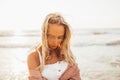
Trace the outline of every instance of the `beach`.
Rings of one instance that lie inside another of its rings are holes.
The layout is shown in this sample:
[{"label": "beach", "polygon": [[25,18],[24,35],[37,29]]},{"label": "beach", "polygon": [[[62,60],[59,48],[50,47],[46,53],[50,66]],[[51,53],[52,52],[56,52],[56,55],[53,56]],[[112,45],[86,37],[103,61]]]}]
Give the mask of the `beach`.
[{"label": "beach", "polygon": [[[73,33],[71,41],[71,47],[72,51],[76,58],[76,60],[80,69],[80,73],[82,80],[120,80],[120,29],[75,29],[74,31],[73,29]],[[14,30],[11,34],[9,31],[1,31],[0,34],[0,39],[1,43],[0,44],[0,70],[1,68],[0,76],[0,80],[27,80],[28,73],[27,69],[27,65],[26,62],[27,56],[30,50],[40,43],[41,39],[40,36],[41,38],[40,32],[36,30],[32,31],[26,30],[28,31],[24,31],[14,32]]]},{"label": "beach", "polygon": [[83,47],[75,48],[75,51],[73,52],[77,51],[79,51],[75,53],[76,57],[76,59],[80,68],[82,80],[119,80],[120,78],[120,46],[113,46],[115,47],[111,46],[108,47],[104,46],[94,46],[90,47]]}]

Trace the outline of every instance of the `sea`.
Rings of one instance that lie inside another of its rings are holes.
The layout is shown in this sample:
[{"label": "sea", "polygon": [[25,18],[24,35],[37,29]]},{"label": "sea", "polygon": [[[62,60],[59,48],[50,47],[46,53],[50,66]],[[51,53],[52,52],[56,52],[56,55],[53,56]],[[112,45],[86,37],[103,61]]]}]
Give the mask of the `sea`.
[{"label": "sea", "polygon": [[[71,49],[74,55],[80,69],[80,75],[82,80],[120,80],[120,28],[98,28],[82,29],[78,28],[72,30],[71,43],[70,42],[71,48]],[[29,51],[36,47],[41,41],[41,31],[39,30],[0,30],[0,80],[27,80],[28,75],[27,62],[27,56],[29,53]]]}]

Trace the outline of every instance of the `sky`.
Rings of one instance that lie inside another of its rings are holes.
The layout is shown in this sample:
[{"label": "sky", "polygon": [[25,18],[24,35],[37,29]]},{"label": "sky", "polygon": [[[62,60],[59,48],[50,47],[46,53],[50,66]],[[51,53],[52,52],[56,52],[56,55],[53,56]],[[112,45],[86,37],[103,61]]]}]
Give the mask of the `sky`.
[{"label": "sky", "polygon": [[32,29],[41,29],[41,26],[44,20],[46,15],[53,12],[58,12],[62,14],[67,21],[71,26],[73,28],[120,28],[120,0],[0,0],[0,30],[4,30],[2,29],[9,30],[13,30]]}]

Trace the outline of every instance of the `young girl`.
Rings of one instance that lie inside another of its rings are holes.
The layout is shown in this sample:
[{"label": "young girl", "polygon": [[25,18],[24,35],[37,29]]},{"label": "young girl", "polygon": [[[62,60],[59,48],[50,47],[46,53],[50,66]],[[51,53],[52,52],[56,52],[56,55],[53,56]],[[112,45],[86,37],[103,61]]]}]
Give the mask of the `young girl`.
[{"label": "young girl", "polygon": [[41,45],[39,45],[33,50],[32,50],[28,56],[27,62],[28,66],[29,75],[28,80],[81,80],[80,76],[80,72],[77,63],[76,63],[73,55],[70,48],[70,40],[71,34],[70,30],[69,25],[60,14],[56,13],[52,13],[47,15],[45,20],[42,26],[42,41]]}]

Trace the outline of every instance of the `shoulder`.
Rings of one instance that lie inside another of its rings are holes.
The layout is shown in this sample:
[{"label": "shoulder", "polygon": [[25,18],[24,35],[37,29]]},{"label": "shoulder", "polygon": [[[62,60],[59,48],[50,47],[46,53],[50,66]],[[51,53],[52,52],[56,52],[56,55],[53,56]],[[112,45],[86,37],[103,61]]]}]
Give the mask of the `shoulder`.
[{"label": "shoulder", "polygon": [[32,60],[37,58],[38,56],[38,54],[36,50],[35,49],[31,51],[30,51],[27,57],[27,60]]},{"label": "shoulder", "polygon": [[34,48],[34,50],[30,51],[27,57],[27,61],[28,69],[33,70],[37,68],[40,64],[39,63],[39,57],[37,52]]}]

